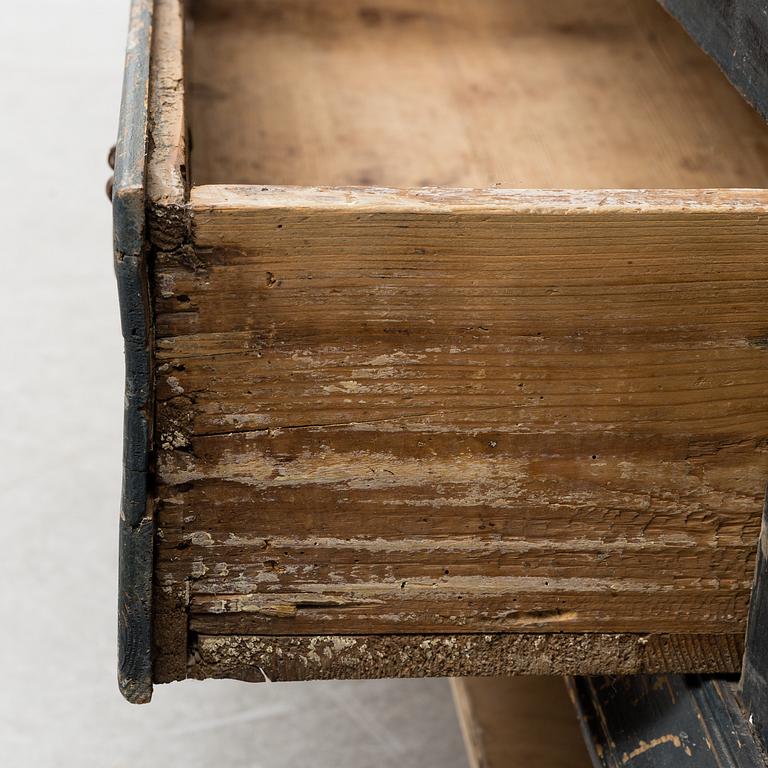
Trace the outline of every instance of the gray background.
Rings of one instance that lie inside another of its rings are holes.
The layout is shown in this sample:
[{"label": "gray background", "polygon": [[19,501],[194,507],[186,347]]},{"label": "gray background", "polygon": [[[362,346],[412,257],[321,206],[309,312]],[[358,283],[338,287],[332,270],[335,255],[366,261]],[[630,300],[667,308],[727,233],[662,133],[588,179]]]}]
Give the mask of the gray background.
[{"label": "gray background", "polygon": [[0,632],[0,763],[4,768],[150,766],[282,767],[411,766],[450,768],[466,765],[447,682],[442,680],[253,685],[222,681],[157,687],[153,704],[135,708],[121,701],[115,683],[116,532],[121,460],[122,350],[111,256],[111,219],[103,187],[108,174],[104,155],[115,137],[129,0],[3,0],[0,30],[0,227],[4,270],[0,286],[0,507],[2,511],[3,573],[0,596],[3,623]]}]

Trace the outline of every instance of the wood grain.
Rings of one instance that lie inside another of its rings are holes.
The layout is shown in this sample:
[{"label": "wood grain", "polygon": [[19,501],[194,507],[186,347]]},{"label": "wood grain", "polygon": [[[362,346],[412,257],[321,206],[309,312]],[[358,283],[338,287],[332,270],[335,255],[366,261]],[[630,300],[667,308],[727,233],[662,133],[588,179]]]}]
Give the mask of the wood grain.
[{"label": "wood grain", "polygon": [[763,518],[756,562],[755,574],[746,635],[746,651],[744,656],[740,684],[741,700],[750,724],[764,747],[768,747],[768,660],[766,652],[766,631],[768,621],[768,499],[763,512]]},{"label": "wood grain", "polygon": [[471,768],[591,768],[591,762],[563,678],[546,676],[495,678],[455,678],[451,680],[452,690]]},{"label": "wood grain", "polygon": [[482,632],[663,633],[738,635],[744,630],[768,459],[768,400],[765,393],[768,321],[767,194],[743,191],[607,192],[497,192],[207,187],[192,190],[195,254],[166,254],[156,266],[158,509],[157,579],[162,589],[185,596],[191,630],[202,635],[303,635]]},{"label": "wood grain", "polygon": [[194,183],[393,186],[605,188],[768,187],[768,130],[706,55],[653,0],[436,0],[426,3],[421,0],[196,0],[191,7],[192,24],[189,42],[190,116],[194,147],[192,167]]}]

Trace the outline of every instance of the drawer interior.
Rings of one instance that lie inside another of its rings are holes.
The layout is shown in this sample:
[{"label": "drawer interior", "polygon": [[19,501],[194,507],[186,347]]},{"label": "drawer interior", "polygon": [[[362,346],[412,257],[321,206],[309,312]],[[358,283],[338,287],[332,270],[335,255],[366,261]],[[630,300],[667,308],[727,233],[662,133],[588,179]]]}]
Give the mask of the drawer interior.
[{"label": "drawer interior", "polygon": [[649,188],[768,187],[768,129],[709,59],[654,0],[277,0],[194,0],[189,4],[186,55],[192,184],[255,184],[325,186],[564,188]]}]

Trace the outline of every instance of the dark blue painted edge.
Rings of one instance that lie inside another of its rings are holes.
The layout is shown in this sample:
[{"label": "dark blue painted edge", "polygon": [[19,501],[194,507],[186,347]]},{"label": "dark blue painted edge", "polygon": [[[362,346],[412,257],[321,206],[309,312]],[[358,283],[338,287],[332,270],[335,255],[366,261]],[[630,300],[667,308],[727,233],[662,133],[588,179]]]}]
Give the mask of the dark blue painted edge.
[{"label": "dark blue painted edge", "polygon": [[740,685],[743,702],[748,714],[749,722],[761,738],[763,745],[768,745],[768,496],[763,511],[761,530],[758,545],[754,579],[749,611],[745,649]]},{"label": "dark blue painted edge", "polygon": [[131,703],[147,703],[152,696],[152,657],[151,612],[154,524],[149,489],[152,424],[152,365],[151,314],[146,256],[146,164],[150,54],[152,27],[152,0],[132,0],[116,153],[113,195],[114,257],[125,351],[125,378],[123,479],[120,516],[118,598],[118,680],[121,693]]},{"label": "dark blue painted edge", "polygon": [[569,679],[569,689],[594,768],[678,768],[685,765],[694,768],[760,768],[766,765],[765,754],[741,707],[733,679],[692,675],[657,675],[653,676],[578,677]]},{"label": "dark blue painted edge", "polygon": [[768,493],[763,514],[748,621],[742,674],[738,687],[732,678],[684,675],[574,677],[568,683],[593,765],[597,768],[675,768],[684,764],[702,768],[759,768],[768,764],[768,642]]},{"label": "dark blue painted edge", "polygon": [[768,3],[764,0],[659,0],[660,4],[677,20],[704,51],[713,58],[731,82],[764,119],[768,119]]}]

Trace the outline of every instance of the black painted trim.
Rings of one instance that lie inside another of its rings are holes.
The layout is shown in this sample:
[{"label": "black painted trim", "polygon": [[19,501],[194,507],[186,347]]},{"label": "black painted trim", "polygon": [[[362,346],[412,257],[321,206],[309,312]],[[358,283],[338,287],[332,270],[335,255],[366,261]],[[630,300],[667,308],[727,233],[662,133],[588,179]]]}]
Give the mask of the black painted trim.
[{"label": "black painted trim", "polygon": [[768,120],[768,2],[764,0],[659,0],[662,6],[677,19],[702,49],[714,59],[731,82],[763,117]]},{"label": "black painted trim", "polygon": [[115,165],[115,178],[113,192],[114,256],[125,351],[125,378],[123,482],[120,514],[118,608],[118,683],[125,698],[134,703],[147,703],[152,696],[152,657],[151,606],[154,524],[149,488],[152,429],[152,366],[151,312],[146,257],[146,158],[148,127],[148,100],[152,10],[152,0],[132,0]]},{"label": "black painted trim", "polygon": [[759,768],[766,765],[764,753],[738,701],[735,683],[728,679],[673,675],[578,678],[569,680],[569,691],[576,707],[588,750],[595,768],[678,768],[685,765],[694,768]]},{"label": "black painted trim", "polygon": [[757,549],[756,567],[749,612],[744,658],[740,686],[743,700],[750,721],[761,739],[764,746],[768,744],[768,499],[763,511],[761,532]]}]

